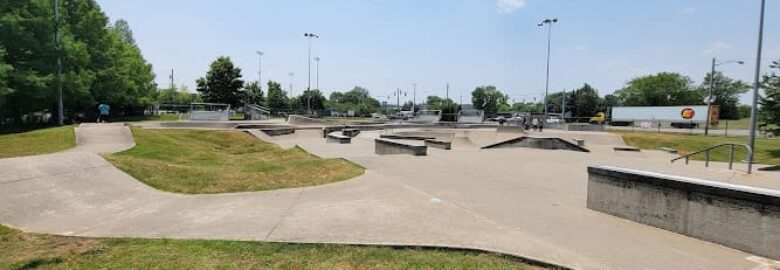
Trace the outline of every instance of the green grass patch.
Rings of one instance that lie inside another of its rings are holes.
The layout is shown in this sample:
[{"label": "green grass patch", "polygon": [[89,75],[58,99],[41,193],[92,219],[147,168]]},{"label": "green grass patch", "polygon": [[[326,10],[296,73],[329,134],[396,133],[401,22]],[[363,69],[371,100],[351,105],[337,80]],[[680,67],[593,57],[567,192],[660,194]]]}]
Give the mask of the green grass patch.
[{"label": "green grass patch", "polygon": [[235,131],[159,130],[142,129],[133,127],[132,131],[136,143],[135,147],[127,151],[106,156],[111,163],[138,179],[158,189],[172,192],[193,194],[256,191],[319,185],[353,178],[363,174],[364,168],[343,159],[323,159],[310,154],[300,148],[284,149],[276,145],[259,140],[246,133]]},{"label": "green grass patch", "polygon": [[[719,129],[726,129],[728,126],[728,129],[750,129],[750,118],[744,118],[737,120],[731,120],[721,119],[718,125],[713,128]],[[775,125],[768,125],[769,130],[777,129],[779,127]],[[759,130],[764,130],[764,128],[759,127],[765,123],[758,121]]]},{"label": "green grass patch", "polygon": [[114,238],[91,238],[67,237],[25,233],[0,225],[0,269],[539,269],[512,258],[494,254],[463,251],[451,251],[431,249],[372,247],[320,244],[298,244],[205,240],[182,240]]},{"label": "green grass patch", "polygon": [[75,132],[73,126],[56,127],[40,129],[19,133],[0,134],[0,158],[16,157],[52,153],[69,149],[76,146]]},{"label": "green grass patch", "polygon": [[[727,137],[729,138],[709,136],[665,133],[635,132],[616,132],[622,136],[624,140],[628,145],[646,149],[656,150],[661,147],[669,147],[677,149],[680,154],[686,154],[701,150],[711,146],[726,143],[732,143],[747,144],[747,137]],[[765,139],[757,138],[755,158],[760,164],[776,165],[780,165],[780,139],[773,138],[769,139]],[[710,159],[714,161],[729,161],[729,147],[724,147],[712,151]],[[735,161],[738,162],[745,159],[747,153],[744,147],[737,147],[735,150]],[[696,160],[704,160],[704,154],[692,156]]]}]

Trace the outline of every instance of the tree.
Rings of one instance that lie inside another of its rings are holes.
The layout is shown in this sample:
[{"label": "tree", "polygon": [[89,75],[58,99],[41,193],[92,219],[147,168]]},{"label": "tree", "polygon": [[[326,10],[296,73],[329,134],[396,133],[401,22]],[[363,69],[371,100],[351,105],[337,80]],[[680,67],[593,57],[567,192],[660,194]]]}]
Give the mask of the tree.
[{"label": "tree", "polygon": [[472,103],[475,108],[479,110],[484,110],[486,116],[494,116],[498,112],[500,107],[506,108],[510,107],[508,103],[508,96],[497,90],[495,86],[480,86],[475,89],[472,93]]},{"label": "tree", "polygon": [[287,95],[282,89],[281,85],[274,81],[269,81],[267,86],[268,95],[266,105],[271,109],[276,111],[285,110],[287,109],[288,99]]},{"label": "tree", "polygon": [[762,120],[770,124],[780,125],[780,76],[775,71],[780,69],[780,60],[773,61],[773,62],[769,67],[774,70],[769,74],[762,77],[762,82],[765,93],[765,95],[760,98],[760,115]]},{"label": "tree", "polygon": [[704,93],[699,89],[692,87],[693,82],[688,77],[675,73],[663,72],[658,74],[635,78],[628,82],[624,88],[615,92],[622,104],[628,106],[661,106],[690,105],[703,104]]},{"label": "tree", "polygon": [[315,89],[313,90],[305,90],[301,96],[297,100],[299,107],[304,108],[311,113],[321,110],[325,108],[325,104],[327,100],[319,90]]},{"label": "tree", "polygon": [[246,104],[263,104],[265,100],[262,90],[258,81],[253,81],[246,84],[243,91],[246,100],[245,101]]},{"label": "tree", "polygon": [[114,29],[119,35],[125,43],[133,45],[135,45],[135,41],[134,39],[132,30],[131,30],[127,21],[123,19],[118,19],[114,24]]},{"label": "tree", "polygon": [[[109,103],[112,107],[112,113],[120,114],[137,112],[154,101],[156,88],[151,67],[143,58],[138,48],[134,44],[124,41],[115,28],[110,26],[106,17],[94,0],[73,0],[60,2],[61,17],[58,23],[61,34],[61,47],[56,45],[53,38],[56,28],[52,27],[53,1],[0,1],[0,35],[4,54],[0,63],[0,102],[5,102],[0,108],[0,124],[23,124],[29,122],[35,112],[57,112],[57,94],[56,65],[58,54],[62,60],[62,85],[67,121],[78,113],[93,114],[97,102]],[[123,28],[130,33],[125,21]]]},{"label": "tree", "polygon": [[243,103],[243,93],[241,90],[244,84],[241,73],[241,69],[234,66],[229,57],[221,56],[210,65],[210,69],[207,73],[205,79],[204,77],[197,79],[197,89],[204,101],[214,103],[222,103],[229,104],[233,107],[240,107]]},{"label": "tree", "polygon": [[[719,105],[720,109],[720,119],[733,119],[735,120],[740,118],[740,114],[738,106],[740,96],[748,91],[750,87],[749,85],[740,80],[735,80],[725,76],[720,72],[715,72],[713,94],[715,99],[712,103],[712,105]],[[708,93],[712,80],[712,74],[708,73],[705,77],[699,91],[703,93]]]},{"label": "tree", "polygon": [[402,110],[405,111],[411,111],[413,108],[415,112],[417,109],[415,105],[412,101],[406,101],[402,106]]},{"label": "tree", "polygon": [[567,103],[573,105],[573,107],[568,107],[567,109],[573,112],[573,117],[591,117],[597,114],[599,111],[600,98],[598,94],[598,91],[588,84],[586,83],[580,89],[574,90],[570,98],[571,102]]},{"label": "tree", "polygon": [[335,92],[331,93],[330,98],[331,103],[336,105],[337,109],[340,111],[354,111],[361,115],[368,115],[369,113],[376,112],[380,105],[379,101],[370,96],[368,89],[356,85],[353,89],[345,92]]},{"label": "tree", "polygon": [[442,121],[457,121],[457,115],[461,107],[451,99],[447,98],[447,99],[441,97],[435,96],[428,96],[427,98],[426,105],[429,110],[440,110],[442,114]]}]

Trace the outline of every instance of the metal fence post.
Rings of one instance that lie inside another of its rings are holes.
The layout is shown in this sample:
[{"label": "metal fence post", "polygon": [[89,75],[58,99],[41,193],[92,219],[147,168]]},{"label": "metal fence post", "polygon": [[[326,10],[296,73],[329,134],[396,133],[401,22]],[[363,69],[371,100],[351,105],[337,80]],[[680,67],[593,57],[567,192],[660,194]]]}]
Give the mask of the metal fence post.
[{"label": "metal fence post", "polygon": [[709,156],[710,151],[708,150],[706,151],[705,152],[705,167],[709,167],[709,166],[710,154]]},{"label": "metal fence post", "polygon": [[730,157],[729,166],[729,170],[732,170],[733,166],[734,155],[735,145],[733,144],[731,144],[730,151]]}]

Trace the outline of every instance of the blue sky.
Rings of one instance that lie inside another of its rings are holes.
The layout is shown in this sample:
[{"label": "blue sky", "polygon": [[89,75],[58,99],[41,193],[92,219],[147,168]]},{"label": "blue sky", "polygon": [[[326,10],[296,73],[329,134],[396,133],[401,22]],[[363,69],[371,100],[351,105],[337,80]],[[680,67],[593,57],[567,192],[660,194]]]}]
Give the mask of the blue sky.
[{"label": "blue sky", "polygon": [[[286,91],[290,83],[289,73],[293,72],[294,93],[299,94],[307,85],[307,42],[302,33],[309,32],[321,35],[313,44],[313,55],[320,57],[320,88],[327,93],[363,85],[383,100],[397,88],[409,91],[407,99],[411,99],[412,84],[418,84],[417,100],[429,95],[444,96],[447,82],[451,85],[449,96],[457,101],[462,94],[465,103],[469,103],[471,90],[480,85],[494,85],[517,101],[530,101],[544,93],[546,30],[536,24],[547,17],[559,18],[552,35],[551,92],[576,88],[587,82],[597,88],[602,96],[620,88],[632,77],[664,71],[679,72],[690,77],[698,83],[709,70],[712,57],[748,61],[745,65],[725,65],[718,68],[730,76],[751,82],[755,63],[759,0],[622,1],[612,0],[390,0],[271,1],[97,0],[112,21],[121,18],[127,20],[144,55],[154,66],[158,84],[168,86],[170,69],[175,69],[175,81],[194,91],[196,78],[204,76],[210,62],[220,55],[229,56],[242,70],[246,80],[257,80],[257,50],[263,51],[263,79],[281,82]],[[780,60],[780,1],[767,2],[764,59],[764,71],[770,59]],[[312,88],[315,83],[316,68],[312,64]]]}]

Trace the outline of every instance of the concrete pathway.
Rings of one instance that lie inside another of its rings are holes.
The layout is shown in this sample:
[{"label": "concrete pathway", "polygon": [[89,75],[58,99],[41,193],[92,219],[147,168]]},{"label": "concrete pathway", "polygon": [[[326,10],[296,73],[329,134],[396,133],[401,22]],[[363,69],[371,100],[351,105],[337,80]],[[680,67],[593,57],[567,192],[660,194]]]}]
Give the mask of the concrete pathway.
[{"label": "concrete pathway", "polygon": [[265,138],[283,145],[297,144],[318,155],[328,157],[345,157],[366,167],[366,174],[355,179],[322,186],[262,192],[210,195],[182,195],[158,191],[143,184],[109,164],[96,153],[116,152],[133,146],[129,128],[118,125],[82,125],[77,130],[79,146],[71,151],[47,155],[0,160],[0,222],[31,232],[97,237],[106,236],[258,240],[266,241],[441,246],[479,249],[506,253],[580,269],[755,269],[771,262],[743,252],[585,209],[586,185],[585,166],[595,164],[621,165],[717,180],[776,187],[768,173],[749,176],[715,167],[710,169],[668,164],[669,155],[658,152],[611,153],[606,144],[591,146],[593,153],[523,149],[479,150],[475,148],[450,151],[430,149],[427,157],[373,155],[373,139],[378,132],[365,132],[348,145],[325,143],[318,131],[302,131],[290,136]]}]

